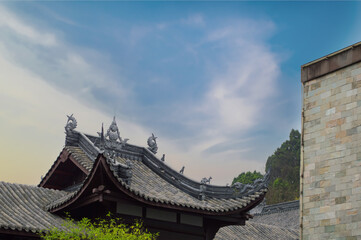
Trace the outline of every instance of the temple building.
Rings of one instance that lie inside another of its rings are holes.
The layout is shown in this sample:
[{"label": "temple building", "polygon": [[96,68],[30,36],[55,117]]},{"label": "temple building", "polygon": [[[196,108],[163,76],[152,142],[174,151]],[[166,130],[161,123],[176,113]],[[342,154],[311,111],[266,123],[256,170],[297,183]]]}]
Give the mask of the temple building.
[{"label": "temple building", "polygon": [[[65,125],[66,135],[66,144],[55,161],[37,187],[33,186],[0,182],[0,239],[39,239],[38,232],[53,226],[60,227],[65,213],[68,212],[76,219],[84,217],[92,218],[105,216],[109,212],[113,213],[122,218],[127,222],[131,222],[135,219],[142,219],[146,228],[152,232],[159,232],[159,239],[186,240],[205,240],[214,239],[218,231],[217,239],[246,239],[234,232],[234,238],[224,237],[232,232],[231,226],[236,226],[246,231],[249,226],[257,224],[271,226],[266,223],[262,224],[260,220],[255,220],[249,225],[245,225],[246,221],[253,217],[250,211],[263,201],[267,190],[268,174],[262,179],[256,180],[254,184],[242,184],[238,183],[231,186],[216,186],[210,184],[210,178],[204,178],[198,182],[190,179],[183,175],[183,169],[179,172],[167,166],[164,155],[159,159],[156,155],[158,148],[156,138],[152,133],[148,140],[148,147],[142,147],[130,144],[127,139],[121,138],[115,119],[105,133],[102,127],[97,137],[76,131],[77,122],[72,114]],[[283,229],[284,234],[292,235],[294,232]],[[255,214],[255,219],[261,215],[262,211]]]}]

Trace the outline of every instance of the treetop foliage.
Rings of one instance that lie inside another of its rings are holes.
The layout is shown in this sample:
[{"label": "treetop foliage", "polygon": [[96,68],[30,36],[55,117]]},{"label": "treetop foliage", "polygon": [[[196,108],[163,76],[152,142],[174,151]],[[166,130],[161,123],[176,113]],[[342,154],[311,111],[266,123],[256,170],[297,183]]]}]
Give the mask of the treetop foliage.
[{"label": "treetop foliage", "polygon": [[270,180],[269,191],[266,197],[267,201],[267,204],[271,204],[299,199],[300,157],[301,135],[299,131],[292,129],[289,136],[289,139],[282,143],[280,147],[267,159],[266,166],[266,173],[270,168]]},{"label": "treetop foliage", "polygon": [[263,176],[260,172],[254,171],[253,173],[249,171],[247,173],[243,172],[237,177],[233,179],[232,184],[232,185],[237,182],[239,182],[243,184],[251,184],[257,179],[263,178]]},{"label": "treetop foliage", "polygon": [[74,220],[68,216],[64,222],[61,228],[52,227],[52,228],[45,230],[40,233],[41,239],[46,240],[95,240],[93,239],[102,240],[154,240],[157,238],[158,234],[149,233],[148,231],[143,228],[142,222],[136,221],[133,225],[129,225],[123,224],[121,219],[112,217],[109,212],[106,219],[96,219],[94,222],[87,218],[84,218],[79,221]]},{"label": "treetop foliage", "polygon": [[[282,143],[280,147],[267,159],[265,170],[267,172],[270,170],[269,190],[266,196],[267,204],[272,204],[295,200],[299,198],[299,182],[300,160],[300,153],[301,135],[299,131],[292,129],[289,135],[289,139]],[[263,178],[263,175],[259,172],[253,171],[255,172],[243,172],[237,177],[233,178],[232,184],[239,182],[243,184],[252,184],[257,178]]]}]

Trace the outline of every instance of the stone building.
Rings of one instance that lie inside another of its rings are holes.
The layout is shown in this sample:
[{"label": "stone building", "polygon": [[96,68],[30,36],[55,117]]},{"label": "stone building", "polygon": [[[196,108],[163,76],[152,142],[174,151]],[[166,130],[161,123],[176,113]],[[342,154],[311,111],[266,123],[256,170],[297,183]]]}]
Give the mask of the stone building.
[{"label": "stone building", "polygon": [[353,45],[301,66],[301,79],[303,88],[301,171],[301,188],[300,205],[301,239],[361,239],[361,42]]}]

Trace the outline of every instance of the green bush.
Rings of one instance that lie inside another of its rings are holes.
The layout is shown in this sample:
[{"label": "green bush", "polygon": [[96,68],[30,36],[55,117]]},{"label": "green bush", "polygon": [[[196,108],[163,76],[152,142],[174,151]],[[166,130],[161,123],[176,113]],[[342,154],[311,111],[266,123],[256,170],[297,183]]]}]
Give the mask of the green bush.
[{"label": "green bush", "polygon": [[142,222],[136,221],[133,225],[129,225],[123,224],[120,218],[113,218],[109,212],[106,219],[96,219],[94,222],[87,218],[84,218],[79,221],[76,221],[68,216],[60,228],[53,227],[45,230],[40,233],[41,239],[48,240],[91,240],[95,239],[100,240],[154,240],[157,238],[158,234],[149,233],[148,231],[144,229]]}]

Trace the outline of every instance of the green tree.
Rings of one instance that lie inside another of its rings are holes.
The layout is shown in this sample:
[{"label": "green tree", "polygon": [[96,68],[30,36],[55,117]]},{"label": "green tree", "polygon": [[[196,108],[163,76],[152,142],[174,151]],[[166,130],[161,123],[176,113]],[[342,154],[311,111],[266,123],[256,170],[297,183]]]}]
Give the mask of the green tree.
[{"label": "green tree", "polygon": [[84,218],[79,221],[75,221],[68,216],[61,227],[59,228],[54,227],[43,231],[40,233],[41,239],[48,240],[91,240],[95,239],[100,240],[154,240],[157,238],[158,234],[149,233],[146,229],[145,231],[141,222],[137,221],[132,225],[129,226],[125,224],[123,224],[120,218],[113,218],[109,213],[106,219],[96,219],[94,222],[87,218]]},{"label": "green tree", "polygon": [[283,142],[281,146],[267,159],[266,166],[266,171],[271,170],[270,174],[270,178],[269,191],[266,196],[267,204],[271,204],[288,201],[295,200],[299,198],[299,182],[300,160],[300,153],[301,135],[298,130],[292,129],[289,136],[289,140]]},{"label": "green tree", "polygon": [[232,184],[239,182],[243,184],[252,184],[256,179],[263,178],[263,176],[260,172],[254,171],[253,173],[249,171],[247,173],[243,172],[237,177],[233,179]]}]

